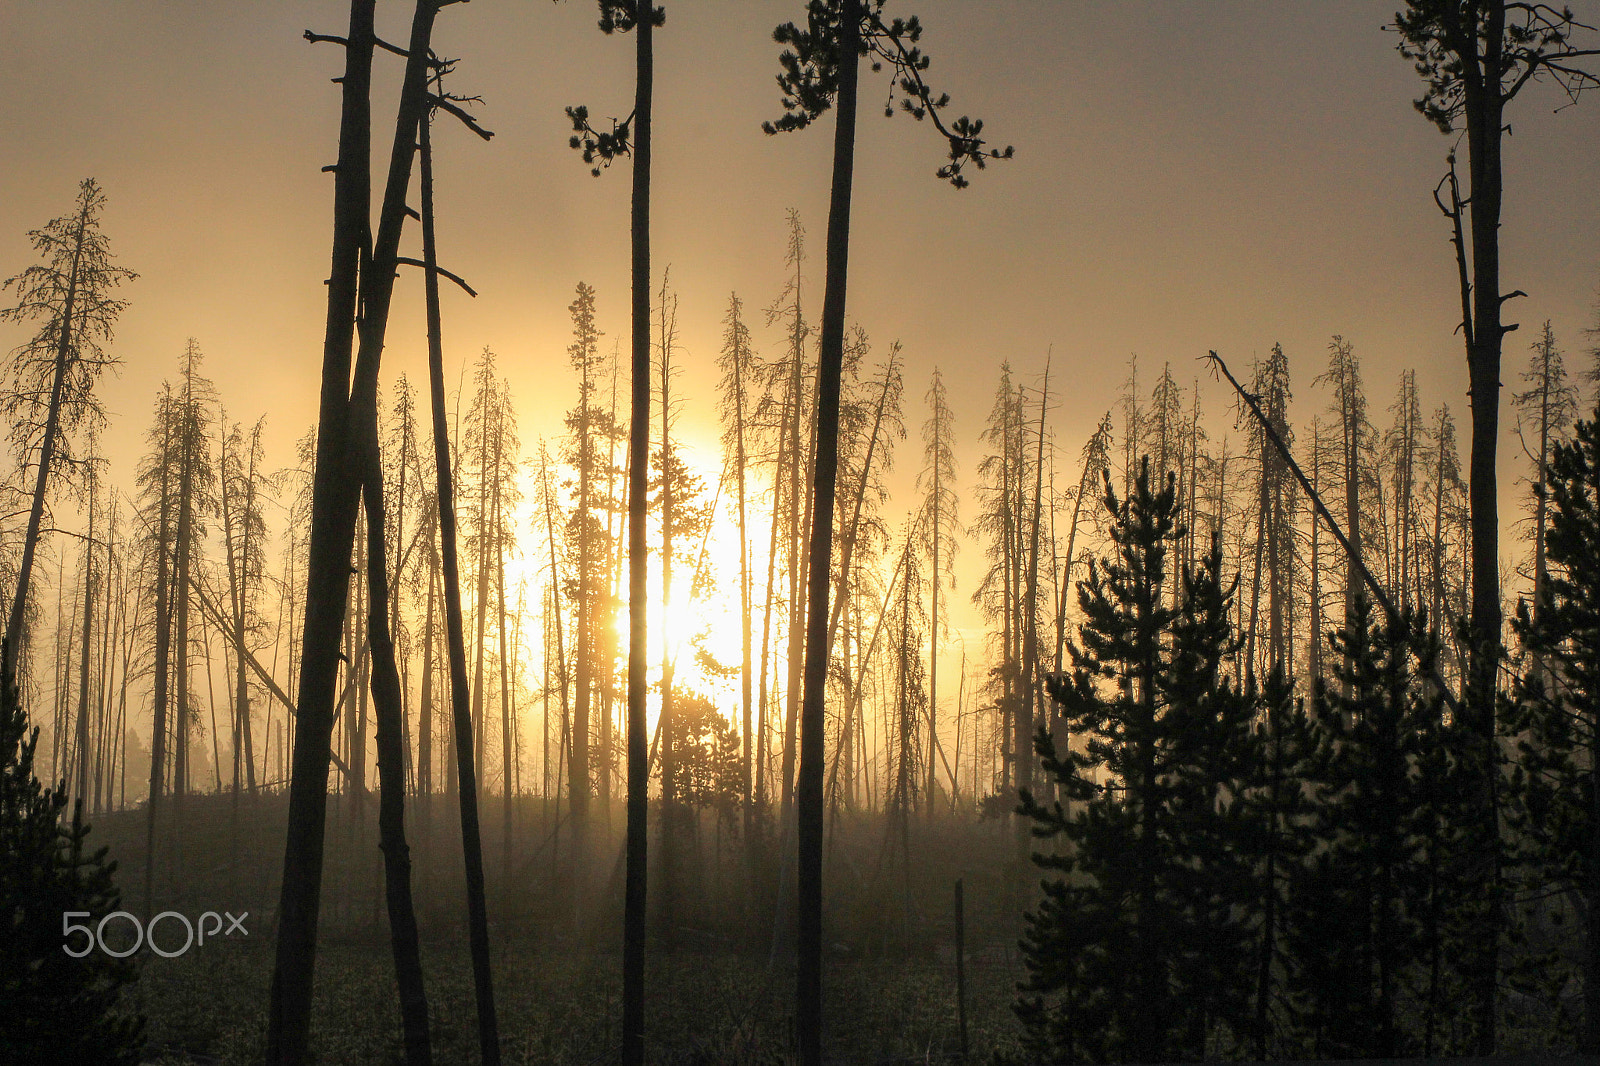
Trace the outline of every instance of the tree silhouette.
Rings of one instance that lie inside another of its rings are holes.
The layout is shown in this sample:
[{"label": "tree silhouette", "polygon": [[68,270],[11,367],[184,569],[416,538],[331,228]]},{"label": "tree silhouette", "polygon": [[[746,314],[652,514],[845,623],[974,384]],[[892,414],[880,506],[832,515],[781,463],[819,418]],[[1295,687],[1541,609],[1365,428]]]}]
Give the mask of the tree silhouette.
[{"label": "tree silhouette", "polygon": [[1031,731],[1022,720],[1026,710],[1022,687],[1025,616],[1037,605],[1024,604],[1023,587],[1026,576],[1026,542],[1027,486],[1036,475],[1028,452],[1022,391],[1014,383],[1009,362],[1000,366],[1000,380],[982,439],[993,449],[978,464],[981,481],[976,491],[981,509],[970,530],[987,540],[990,564],[972,598],[986,617],[999,623],[999,662],[990,672],[1001,727],[1001,787],[1005,792],[1032,785],[1021,774],[1032,761],[1019,759],[1018,740],[1031,745]]},{"label": "tree silhouette", "polygon": [[859,61],[862,55],[874,55],[874,68],[889,64],[905,110],[919,120],[928,116],[949,144],[949,161],[936,172],[959,188],[969,183],[962,169],[969,163],[981,170],[989,159],[1009,157],[1012,149],[984,151],[981,122],[962,116],[946,128],[938,112],[948,104],[948,94],[935,98],[921,76],[930,63],[917,45],[922,30],[916,19],[882,22],[883,0],[810,0],[805,30],[789,22],[775,30],[774,39],[787,48],[780,57],[784,115],[762,127],[769,133],[804,129],[831,108],[837,108],[816,405],[816,450],[810,519],[804,674],[800,734],[800,772],[796,798],[799,815],[799,965],[797,987],[797,1026],[802,1064],[814,1066],[822,1060],[821,887],[824,820],[824,692],[829,659],[828,602],[838,451],[838,423],[842,372]]},{"label": "tree silhouette", "polygon": [[[1479,842],[1485,885],[1494,886],[1499,832],[1495,819],[1494,762],[1496,681],[1501,642],[1498,497],[1496,467],[1503,339],[1516,325],[1503,323],[1503,305],[1522,291],[1501,292],[1500,241],[1503,202],[1502,141],[1509,129],[1505,110],[1531,81],[1552,80],[1574,102],[1584,88],[1600,85],[1600,79],[1582,63],[1600,52],[1573,44],[1574,34],[1591,28],[1577,21],[1569,8],[1507,0],[1409,0],[1393,21],[1401,52],[1426,83],[1424,94],[1414,101],[1417,110],[1446,135],[1465,133],[1469,179],[1463,196],[1451,151],[1448,172],[1435,189],[1435,200],[1452,226],[1462,310],[1461,326],[1469,372],[1472,421],[1469,473],[1471,552],[1470,674],[1464,703],[1479,741],[1478,761],[1482,775]],[[1496,979],[1499,933],[1498,898],[1491,891],[1486,903],[1473,1006],[1481,1054],[1492,1054],[1496,1041]]]},{"label": "tree silhouette", "polygon": [[1022,950],[1030,974],[1015,1008],[1027,1031],[1025,1046],[1036,1059],[1157,1062],[1204,1055],[1209,1026],[1222,1023],[1244,1030],[1249,950],[1240,890],[1249,882],[1231,808],[1239,803],[1252,706],[1222,675],[1222,662],[1240,649],[1228,621],[1234,585],[1221,583],[1221,548],[1216,540],[1196,571],[1183,574],[1176,599],[1164,595],[1171,555],[1183,543],[1174,473],[1160,492],[1153,491],[1147,458],[1130,497],[1120,501],[1105,478],[1114,554],[1093,562],[1077,596],[1085,618],[1078,641],[1069,642],[1072,675],[1050,674],[1049,690],[1073,732],[1086,738],[1085,750],[1058,752],[1044,725],[1034,735],[1042,767],[1077,807],[1070,816],[1061,800],[1046,806],[1025,789],[1019,812],[1033,821],[1035,837],[1067,836],[1069,853],[1034,854],[1035,865],[1058,874],[1027,921]]},{"label": "tree silhouette", "polygon": [[722,442],[734,476],[740,559],[741,666],[740,673],[743,751],[741,762],[741,778],[744,813],[743,829],[747,845],[753,833],[755,810],[752,777],[753,740],[752,601],[747,512],[751,394],[759,364],[737,294],[731,294],[726,317],[722,351],[718,361],[722,374],[719,386],[721,416],[724,427]]},{"label": "tree silhouette", "polygon": [[[569,310],[573,321],[573,341],[568,348],[569,361],[579,378],[578,404],[568,412],[566,422],[571,435],[565,457],[577,470],[576,508],[567,524],[567,538],[575,553],[574,598],[576,619],[575,660],[574,756],[570,774],[572,795],[588,788],[589,764],[588,738],[592,698],[597,688],[597,668],[600,664],[600,636],[609,575],[604,560],[605,530],[597,513],[607,504],[602,491],[602,439],[611,437],[608,411],[597,402],[603,363],[599,348],[600,331],[596,325],[594,289],[580,282]],[[609,765],[609,739],[602,728],[601,778],[603,796],[608,794]]]},{"label": "tree silhouette", "polygon": [[[941,637],[947,628],[942,594],[945,584],[954,584],[950,573],[958,543],[953,536],[959,526],[959,499],[954,488],[956,469],[953,445],[953,417],[942,376],[936,366],[925,398],[930,413],[922,428],[924,467],[917,480],[923,492],[921,523],[930,548],[930,577],[931,602],[929,612],[930,642],[928,703],[930,719],[926,794],[931,805],[935,793],[934,748],[937,743],[938,703],[938,663]],[[957,782],[951,777],[952,798],[958,790]]]},{"label": "tree silhouette", "polygon": [[57,466],[72,463],[71,434],[79,428],[97,426],[105,417],[91,391],[103,370],[118,363],[102,347],[111,340],[116,319],[128,304],[110,295],[120,284],[138,277],[133,271],[112,265],[109,241],[99,228],[106,198],[92,177],[81,182],[75,210],[27,236],[46,261],[6,280],[1,289],[16,289],[17,304],[0,310],[0,321],[25,323],[41,319],[38,332],[11,353],[5,368],[7,385],[0,408],[10,425],[9,436],[24,472],[37,448],[33,492],[17,577],[0,654],[0,672],[16,681],[32,565],[40,533],[50,480]]},{"label": "tree silhouette", "polygon": [[[1573,417],[1577,401],[1576,390],[1567,383],[1562,357],[1548,319],[1531,349],[1529,364],[1521,376],[1530,388],[1513,396],[1513,406],[1519,410],[1517,433],[1534,467],[1532,502],[1533,577],[1531,595],[1532,612],[1536,617],[1543,599],[1547,575],[1546,545],[1549,495],[1545,490],[1550,458],[1554,445],[1560,441]],[[1524,434],[1522,413],[1527,415],[1533,435],[1532,441]]]},{"label": "tree silhouette", "polygon": [[84,854],[90,827],[82,821],[83,800],[76,801],[69,827],[60,824],[69,799],[64,781],[52,788],[42,786],[33,769],[40,730],[30,727],[13,683],[0,684],[0,904],[6,915],[7,934],[0,942],[0,1055],[9,1061],[65,1066],[88,1062],[130,1066],[142,1060],[144,1018],[123,1012],[122,988],[137,976],[132,962],[103,953],[92,943],[83,947],[77,935],[62,938],[63,915],[85,919],[91,931],[120,906],[121,898],[112,879],[118,864],[106,859],[107,847]]},{"label": "tree silhouette", "polygon": [[[436,66],[429,49],[436,14],[453,0],[418,0],[412,19],[389,162],[376,230],[372,228],[370,138],[374,0],[352,0],[349,32],[346,38],[306,37],[340,43],[345,49],[338,159],[334,167],[334,233],[324,342],[295,741],[275,965],[269,1011],[267,1061],[276,1066],[306,1061],[320,896],[327,783],[341,630],[346,612],[352,551],[365,469],[360,463],[369,439],[376,464],[378,373],[388,325],[403,226],[410,210],[406,203],[420,126],[431,103],[453,107],[428,91],[427,76]],[[499,1061],[491,1005],[486,1015],[480,986],[480,1035],[486,1064]],[[415,996],[400,996],[409,1034],[415,1032]]]},{"label": "tree silhouette", "polygon": [[[1439,649],[1422,618],[1410,612],[1376,625],[1365,596],[1359,596],[1354,614],[1331,639],[1341,658],[1334,671],[1340,684],[1321,684],[1315,695],[1315,750],[1306,762],[1316,848],[1292,875],[1286,925],[1295,960],[1288,984],[1309,1054],[1318,1057],[1397,1057],[1415,1052],[1402,1020],[1404,988],[1416,965],[1426,959],[1446,903],[1459,906],[1460,894],[1441,882],[1441,857],[1460,845],[1439,840],[1439,827],[1459,822],[1464,812],[1450,795],[1458,783],[1458,751],[1447,748],[1461,732],[1461,723],[1444,724],[1444,705],[1435,686],[1421,683]],[[1327,937],[1339,929],[1336,946]]]},{"label": "tree silhouette", "polygon": [[1587,1055],[1600,1049],[1600,887],[1600,761],[1600,527],[1600,419],[1578,421],[1571,441],[1554,445],[1544,487],[1550,506],[1547,549],[1551,566],[1540,603],[1533,612],[1520,603],[1513,628],[1535,657],[1533,668],[1519,686],[1519,700],[1506,728],[1518,736],[1520,800],[1515,825],[1532,842],[1531,864],[1546,886],[1566,888],[1581,899],[1579,963],[1584,991],[1579,1047]]},{"label": "tree silhouette", "polygon": [[[454,761],[448,762],[458,793],[471,955],[480,1050],[484,1063],[493,1066],[499,1062],[499,1040],[491,968],[477,787],[460,586],[455,483],[445,405],[442,328],[438,283],[441,271],[438,265],[433,196],[433,161],[431,126],[436,107],[425,110],[419,119],[425,310],[427,320],[430,405],[434,453],[436,509],[440,547]],[[444,95],[436,73],[433,101],[442,106]]]},{"label": "tree silhouette", "polygon": [[1361,587],[1360,566],[1364,559],[1362,533],[1364,491],[1366,487],[1368,458],[1372,453],[1374,432],[1366,414],[1367,404],[1360,374],[1360,366],[1352,345],[1336,334],[1328,344],[1329,360],[1326,370],[1312,382],[1331,386],[1334,392],[1332,414],[1339,420],[1339,477],[1344,493],[1344,530],[1350,546],[1347,556],[1344,605],[1346,614],[1350,611]]},{"label": "tree silhouette", "polygon": [[642,13],[637,0],[599,0],[601,30],[606,33],[634,30],[636,49],[634,109],[628,120],[606,134],[589,128],[585,106],[567,109],[575,131],[570,146],[582,149],[586,164],[601,158],[606,165],[623,152],[632,156],[631,253],[631,386],[628,466],[629,534],[628,785],[623,977],[622,1057],[625,1066],[637,1066],[644,1061],[644,974],[649,754],[646,741],[647,571],[646,521],[650,380],[650,208],[653,92],[654,29],[665,22],[665,9],[647,3]]}]

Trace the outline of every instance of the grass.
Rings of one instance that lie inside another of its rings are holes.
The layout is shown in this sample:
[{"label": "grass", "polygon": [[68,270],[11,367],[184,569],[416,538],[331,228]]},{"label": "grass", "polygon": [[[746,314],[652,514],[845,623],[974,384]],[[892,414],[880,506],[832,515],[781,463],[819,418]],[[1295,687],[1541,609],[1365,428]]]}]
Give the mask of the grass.
[{"label": "grass", "polygon": [[[955,878],[965,880],[969,1038],[973,1062],[1015,1049],[1021,1033],[1010,1007],[1022,970],[1014,947],[1020,908],[1008,884],[1015,846],[1008,825],[947,820],[913,827],[913,864],[907,867],[883,817],[845,816],[830,844],[827,892],[826,1051],[831,1062],[882,1066],[955,1061],[958,1051],[950,893]],[[229,797],[201,795],[164,817],[182,827],[181,848],[170,835],[158,848],[153,910],[172,909],[194,918],[206,910],[249,911],[249,938],[219,938],[171,960],[141,952],[142,978],[128,994],[148,1018],[153,1062],[251,1065],[262,1060],[285,816],[281,794],[245,800],[236,813]],[[498,818],[487,822],[485,858],[503,1062],[572,1066],[615,1063],[620,1042],[620,812],[613,812],[612,836],[596,835],[580,927],[558,918],[572,890],[568,842],[553,848],[543,805],[525,798],[516,808],[516,861],[508,872],[498,851]],[[676,910],[677,953],[653,953],[647,978],[649,1062],[669,1066],[759,1066],[792,1062],[793,972],[789,966],[768,967],[777,867],[752,881],[737,850],[704,825],[681,843]],[[388,1065],[402,1060],[397,998],[383,910],[373,802],[358,820],[346,799],[330,800],[312,1042],[320,1063]],[[437,802],[429,819],[408,811],[435,1063],[477,1062],[476,1011],[465,939],[460,854],[448,804]],[[1555,988],[1503,997],[1501,1050],[1542,1056],[1572,1051],[1574,1002],[1561,1003]],[[92,841],[111,845],[126,909],[142,913],[145,815],[137,810],[99,816]],[[1570,932],[1535,921],[1529,927],[1528,958],[1550,952],[1564,975],[1572,966]],[[1460,1035],[1443,1031],[1440,1049],[1460,1050]]]},{"label": "grass", "polygon": [[[848,1063],[937,1062],[959,1051],[949,895],[956,876],[967,881],[969,1036],[975,1057],[1011,1045],[1017,1030],[1009,1006],[1020,971],[1012,944],[1017,926],[1004,876],[1012,838],[997,824],[942,823],[915,831],[916,866],[905,872],[878,819],[845,820],[832,854],[826,986],[829,1058]],[[142,976],[133,994],[148,1019],[152,1049],[171,1049],[167,1060],[241,1064],[261,1061],[286,808],[281,794],[244,799],[236,813],[229,796],[195,795],[180,813],[164,805],[152,906],[194,917],[205,910],[249,911],[249,940],[222,937],[172,960],[141,952]],[[497,817],[485,833],[497,1005],[505,1062],[586,1065],[613,1061],[620,1042],[620,867],[613,868],[622,820],[615,812],[612,838],[597,842],[584,928],[569,928],[556,917],[571,867],[558,874],[541,804],[520,799],[514,889],[505,893]],[[647,982],[650,1062],[756,1064],[790,1061],[794,981],[791,967],[767,965],[776,867],[753,895],[738,849],[721,850],[709,824],[683,842],[678,909],[678,954],[653,956]],[[401,1060],[398,1008],[386,931],[372,802],[361,820],[352,819],[348,800],[330,799],[312,1041],[323,1063],[384,1064]],[[477,1062],[476,1014],[465,938],[459,850],[448,804],[437,802],[427,832],[417,812],[407,812],[436,1063]],[[110,845],[126,909],[143,913],[145,812],[139,809],[98,816],[93,839]],[[181,847],[170,828],[181,825]]]},{"label": "grass", "polygon": [[[683,953],[653,960],[647,974],[649,1055],[652,1064],[753,1066],[791,1062],[793,970],[743,955]],[[501,943],[495,957],[496,998],[505,1063],[547,1066],[585,1066],[614,1061],[620,1041],[620,969],[614,953],[578,958],[515,940]],[[230,1066],[260,1062],[272,965],[270,941],[219,942],[175,959],[149,959],[134,996],[150,1020],[151,1047],[185,1051]],[[948,1062],[960,1051],[951,967],[936,960],[864,959],[833,963],[826,975],[829,1058],[848,1063]],[[325,945],[318,957],[312,1038],[319,1063],[385,1065],[402,1061],[391,958],[386,943],[346,941]],[[477,1063],[476,1013],[465,942],[438,939],[423,945],[435,1063]],[[969,965],[969,1033],[975,1058],[1010,1045],[1015,1029],[1009,1013],[1011,970],[1003,961]]]}]

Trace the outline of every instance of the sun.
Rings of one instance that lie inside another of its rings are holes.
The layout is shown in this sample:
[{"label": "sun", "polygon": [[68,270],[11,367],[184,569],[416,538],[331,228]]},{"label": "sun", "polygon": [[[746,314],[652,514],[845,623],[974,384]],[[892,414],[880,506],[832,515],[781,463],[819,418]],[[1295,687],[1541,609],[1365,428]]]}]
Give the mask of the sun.
[{"label": "sun", "polygon": [[[658,555],[651,555],[651,592],[647,600],[647,676],[653,689],[659,685],[664,661],[672,664],[674,689],[693,691],[704,696],[728,718],[738,720],[739,670],[742,653],[738,533],[731,523],[715,521],[696,566],[701,579],[697,582],[694,573],[675,573],[670,598],[662,596]],[[614,620],[614,632],[625,655],[629,637],[629,621],[625,604]],[[652,694],[652,705],[660,699]]]},{"label": "sun", "polygon": [[[674,572],[670,597],[662,593],[660,524],[654,514],[647,522],[646,540],[650,550],[647,581],[647,647],[648,719],[653,730],[658,714],[663,661],[671,662],[674,690],[702,695],[730,721],[741,722],[739,669],[743,657],[738,523],[727,497],[716,493],[722,470],[701,466],[687,448],[681,453],[705,489],[707,504],[716,501],[705,537],[674,545]],[[519,527],[531,534],[516,554],[505,559],[507,596],[514,612],[521,589],[523,682],[533,691],[542,685],[542,648],[552,551],[544,513],[536,508],[537,492],[530,486],[520,505]],[[625,671],[629,640],[626,561],[622,561],[620,601],[611,623],[621,671]],[[554,548],[558,567],[567,566],[558,526]],[[626,551],[625,528],[612,528],[620,549]],[[569,660],[573,619],[564,616]],[[759,580],[752,563],[752,582]]]}]

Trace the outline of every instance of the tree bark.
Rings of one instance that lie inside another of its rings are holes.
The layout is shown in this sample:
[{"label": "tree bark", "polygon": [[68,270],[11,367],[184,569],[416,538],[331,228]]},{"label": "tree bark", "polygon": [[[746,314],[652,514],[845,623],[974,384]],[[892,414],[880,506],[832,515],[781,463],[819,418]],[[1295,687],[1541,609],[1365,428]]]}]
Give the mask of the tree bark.
[{"label": "tree bark", "polygon": [[328,289],[303,638],[276,957],[269,1009],[267,1060],[271,1066],[299,1066],[307,1061],[317,923],[319,913],[328,767],[333,719],[333,695],[338,669],[338,636],[344,613],[356,497],[346,459],[347,412],[361,256],[368,225],[370,170],[370,90],[375,0],[352,0],[343,79],[339,153],[335,173],[333,250]]},{"label": "tree bark", "polygon": [[861,6],[858,0],[843,0],[838,47],[838,81],[832,182],[827,239],[827,261],[819,353],[815,475],[813,479],[808,571],[808,602],[797,802],[799,851],[798,874],[798,953],[796,1026],[802,1066],[822,1066],[822,890],[824,826],[825,687],[829,655],[827,625],[835,488],[838,463],[838,425],[842,374],[859,62]]},{"label": "tree bark", "polygon": [[646,531],[650,378],[650,248],[653,79],[653,5],[645,4],[644,16],[636,21],[636,71],[631,218],[631,384],[628,495],[629,622],[626,859],[623,960],[623,1066],[642,1066],[645,1060],[645,982],[649,757],[646,726],[647,666],[647,546]]},{"label": "tree bark", "polygon": [[[366,270],[361,269],[369,226],[370,67],[373,42],[373,0],[352,0],[335,191],[335,221],[314,484],[298,719],[268,1037],[268,1062],[274,1066],[303,1063],[306,1059],[322,869],[324,825],[339,633],[344,615],[359,489],[351,416],[357,404],[371,404],[375,420],[377,383],[418,129],[427,106],[427,62],[436,6],[433,0],[417,0],[379,223]],[[361,299],[360,347],[351,366],[358,293]],[[485,1041],[484,1063],[498,1064],[498,1041]],[[442,368],[433,368],[440,375],[438,420],[442,422]],[[487,967],[485,931],[483,965]]]},{"label": "tree bark", "polygon": [[353,419],[367,530],[368,637],[373,666],[372,680],[380,787],[379,832],[384,864],[387,907],[397,979],[406,1059],[409,1066],[429,1066],[431,1055],[427,1002],[423,981],[411,882],[411,861],[404,829],[405,779],[402,744],[404,717],[400,682],[389,624],[390,610],[381,469],[375,405],[358,404]]},{"label": "tree bark", "polygon": [[499,1066],[500,1052],[489,948],[476,772],[474,768],[472,726],[466,666],[457,545],[457,526],[442,364],[442,344],[432,186],[432,156],[429,123],[425,114],[421,119],[422,216],[429,351],[430,394],[433,426],[437,511],[441,543],[447,642],[453,723],[468,910],[469,941],[473,973],[481,1058],[485,1066]]}]

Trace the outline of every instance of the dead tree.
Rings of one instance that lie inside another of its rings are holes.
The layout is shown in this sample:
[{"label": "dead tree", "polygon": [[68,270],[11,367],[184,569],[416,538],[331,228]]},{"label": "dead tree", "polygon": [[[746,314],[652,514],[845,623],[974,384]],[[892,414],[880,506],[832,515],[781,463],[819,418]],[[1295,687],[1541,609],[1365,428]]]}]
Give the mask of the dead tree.
[{"label": "dead tree", "polygon": [[[334,40],[345,47],[339,156],[335,165],[334,230],[323,360],[296,730],[275,967],[269,1011],[267,1061],[275,1066],[303,1063],[307,1058],[312,986],[321,891],[324,827],[340,631],[347,606],[348,582],[360,492],[370,480],[362,474],[363,431],[370,425],[375,459],[378,371],[387,329],[402,227],[409,212],[406,202],[420,126],[430,103],[427,80],[431,64],[429,45],[436,14],[449,0],[418,0],[412,23],[388,170],[375,234],[370,221],[370,102],[374,0],[352,0],[349,34],[343,39],[307,35],[309,40]],[[498,1038],[484,1041],[484,1062],[498,1062]],[[401,1012],[409,1014],[418,1006],[411,996],[401,995]],[[413,1018],[407,1017],[407,1034],[418,1031]]]}]

